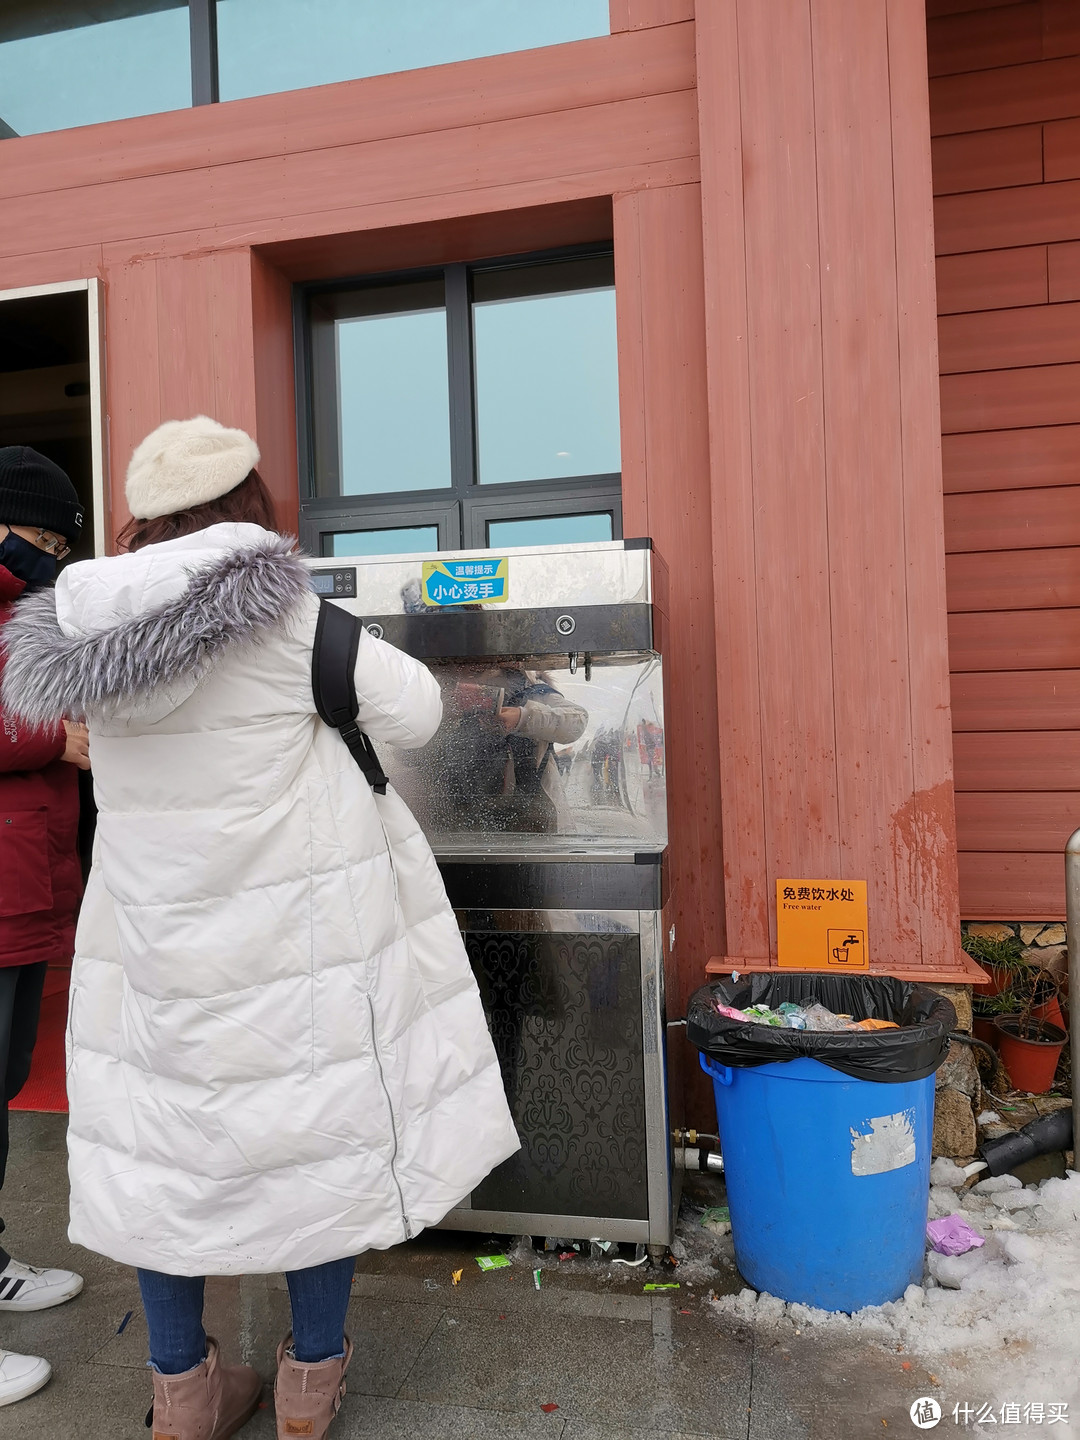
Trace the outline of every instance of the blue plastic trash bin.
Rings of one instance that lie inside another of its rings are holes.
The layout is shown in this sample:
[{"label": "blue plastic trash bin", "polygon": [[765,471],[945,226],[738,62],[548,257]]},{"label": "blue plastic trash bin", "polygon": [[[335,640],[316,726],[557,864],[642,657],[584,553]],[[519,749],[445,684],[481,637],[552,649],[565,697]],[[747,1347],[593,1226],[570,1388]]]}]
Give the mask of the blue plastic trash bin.
[{"label": "blue plastic trash bin", "polygon": [[893,1084],[859,1080],[810,1058],[732,1069],[701,1052],[700,1065],[713,1080],[736,1258],[742,1275],[755,1289],[826,1310],[847,1312],[897,1299],[922,1276],[928,1202],[935,1076]]}]

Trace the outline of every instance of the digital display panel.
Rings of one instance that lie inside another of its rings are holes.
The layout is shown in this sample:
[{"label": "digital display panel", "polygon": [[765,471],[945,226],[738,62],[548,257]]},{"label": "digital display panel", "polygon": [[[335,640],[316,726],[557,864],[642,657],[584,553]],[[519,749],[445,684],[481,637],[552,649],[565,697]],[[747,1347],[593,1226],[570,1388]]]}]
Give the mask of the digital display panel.
[{"label": "digital display panel", "polygon": [[332,595],[334,591],[334,572],[313,572],[311,579],[312,587],[317,595]]}]

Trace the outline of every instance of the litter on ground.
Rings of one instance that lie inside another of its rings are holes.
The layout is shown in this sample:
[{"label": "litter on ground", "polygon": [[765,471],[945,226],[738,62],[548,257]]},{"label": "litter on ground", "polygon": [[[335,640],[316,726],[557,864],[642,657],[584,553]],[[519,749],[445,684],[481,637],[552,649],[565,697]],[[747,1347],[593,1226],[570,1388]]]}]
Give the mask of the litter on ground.
[{"label": "litter on ground", "polygon": [[[989,1179],[952,1197],[967,1223],[986,1240],[981,1247],[953,1257],[930,1250],[922,1285],[911,1284],[900,1300],[847,1315],[817,1310],[749,1290],[712,1299],[715,1312],[762,1327],[799,1332],[812,1328],[826,1334],[904,1344],[907,1351],[935,1364],[951,1391],[1005,1402],[1024,1397],[1075,1405],[1080,1399],[1080,1376],[1076,1364],[1080,1316],[1080,1173],[1071,1172],[1063,1179],[1054,1178],[1025,1189],[1015,1177],[1002,1176],[1004,1187]],[[1011,1214],[993,1202],[1017,1196]]]},{"label": "litter on ground", "polygon": [[504,1254],[498,1254],[493,1256],[476,1256],[476,1262],[482,1271],[489,1271],[510,1266],[511,1263],[509,1257]]}]

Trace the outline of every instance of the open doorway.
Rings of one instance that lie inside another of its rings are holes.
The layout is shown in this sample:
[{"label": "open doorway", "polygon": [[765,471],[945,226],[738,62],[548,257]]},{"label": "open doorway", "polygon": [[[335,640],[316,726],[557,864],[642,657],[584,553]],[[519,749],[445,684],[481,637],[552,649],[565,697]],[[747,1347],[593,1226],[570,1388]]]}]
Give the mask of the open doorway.
[{"label": "open doorway", "polygon": [[[51,459],[68,473],[87,511],[80,537],[72,537],[71,563],[105,553],[107,529],[102,408],[102,330],[99,281],[81,280],[62,284],[0,292],[0,446],[28,445]],[[66,1111],[65,1038],[70,965],[59,963],[49,967],[42,1000],[37,1042],[29,1080],[11,1108],[53,1111]],[[79,772],[81,807],[79,842],[85,876],[88,869],[96,815],[90,774]]]},{"label": "open doorway", "polygon": [[105,553],[106,527],[101,389],[101,323],[98,280],[82,280],[63,284],[0,292],[0,446],[29,445],[61,466],[71,478],[87,511],[82,534],[73,546],[72,561]]}]

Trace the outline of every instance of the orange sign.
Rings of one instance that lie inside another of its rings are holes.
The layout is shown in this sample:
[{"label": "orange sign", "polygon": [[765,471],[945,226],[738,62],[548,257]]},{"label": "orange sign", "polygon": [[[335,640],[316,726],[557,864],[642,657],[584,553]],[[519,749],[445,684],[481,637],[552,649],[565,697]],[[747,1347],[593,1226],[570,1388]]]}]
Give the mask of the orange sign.
[{"label": "orange sign", "polygon": [[777,880],[778,965],[782,968],[842,971],[866,971],[869,967],[867,943],[867,886],[864,880]]}]

